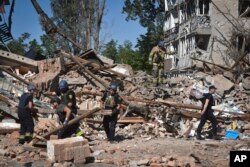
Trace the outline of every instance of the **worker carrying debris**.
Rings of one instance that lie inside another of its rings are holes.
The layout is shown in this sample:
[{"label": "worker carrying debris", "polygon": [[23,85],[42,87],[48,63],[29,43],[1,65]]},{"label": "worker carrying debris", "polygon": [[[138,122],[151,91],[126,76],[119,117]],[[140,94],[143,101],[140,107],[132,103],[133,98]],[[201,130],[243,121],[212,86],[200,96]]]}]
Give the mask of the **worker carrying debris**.
[{"label": "worker carrying debris", "polygon": [[201,137],[201,131],[207,120],[209,120],[212,124],[212,129],[213,139],[218,140],[220,140],[219,139],[217,135],[217,121],[213,113],[214,111],[213,112],[212,106],[214,106],[214,100],[213,95],[215,92],[216,91],[216,87],[214,86],[210,86],[209,89],[209,93],[205,94],[204,95],[204,99],[203,97],[202,104],[201,119],[197,129],[197,136],[196,136],[198,140],[202,140],[205,139]]},{"label": "worker carrying debris", "polygon": [[[52,105],[53,109],[56,109],[56,114],[58,114],[60,123],[66,126],[70,120],[74,119],[75,116],[74,115],[69,107],[63,103],[61,103],[61,101],[57,96],[53,96],[52,98],[51,96],[51,101],[50,101]],[[60,131],[59,130],[58,137],[60,139],[61,139],[65,138],[70,137],[77,132],[77,131],[79,127],[79,123],[74,123],[76,124],[71,125]]]},{"label": "worker carrying debris", "polygon": [[153,65],[152,74],[152,75],[154,78],[153,83],[157,86],[163,82],[162,76],[163,76],[164,63],[164,59],[165,55],[169,54],[169,55],[173,54],[172,52],[168,51],[164,48],[164,41],[159,41],[159,43],[155,46],[153,47],[149,55],[149,64],[152,65]]},{"label": "worker carrying debris", "polygon": [[77,114],[77,113],[76,96],[73,90],[68,88],[68,82],[65,80],[61,80],[59,84],[59,91],[60,91],[58,95],[62,96],[61,97],[61,102],[66,105],[70,108],[73,114]]},{"label": "worker carrying debris", "polygon": [[118,94],[117,91],[117,85],[113,83],[111,83],[111,84],[107,90],[103,95],[101,99],[102,102],[105,109],[110,110],[112,110],[112,114],[110,115],[105,115],[103,119],[103,124],[105,132],[106,132],[107,138],[111,143],[115,142],[115,130],[118,117],[119,111],[121,107],[121,99]]},{"label": "worker carrying debris", "polygon": [[32,112],[34,111],[33,107],[34,107],[33,101],[33,97],[36,90],[36,88],[35,86],[30,84],[27,88],[28,90],[28,92],[26,92],[21,95],[18,107],[18,117],[21,125],[20,130],[19,144],[23,144],[26,142],[30,142],[32,139],[32,137],[34,129],[34,124],[32,116]]}]

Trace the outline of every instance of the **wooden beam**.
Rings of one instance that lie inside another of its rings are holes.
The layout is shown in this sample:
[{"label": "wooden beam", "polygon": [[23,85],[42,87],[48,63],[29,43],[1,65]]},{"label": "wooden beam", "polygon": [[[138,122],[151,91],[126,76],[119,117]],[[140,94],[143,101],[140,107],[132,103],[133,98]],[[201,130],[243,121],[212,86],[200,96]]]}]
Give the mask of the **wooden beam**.
[{"label": "wooden beam", "polygon": [[[97,112],[92,115],[111,115],[112,114],[112,110],[101,110]],[[82,115],[88,112],[88,110],[78,110],[78,113],[77,111],[78,115]]]},{"label": "wooden beam", "polygon": [[101,96],[103,95],[103,93],[99,91],[94,90],[96,91],[83,90],[81,91],[76,93],[77,96],[87,95],[86,94],[88,95]]},{"label": "wooden beam", "polygon": [[[107,89],[109,85],[101,79],[95,75],[81,64],[79,61],[77,61],[76,57],[72,55],[61,50],[60,53],[62,56],[70,59],[76,63],[81,69],[89,75],[95,80],[99,83],[106,89]],[[129,103],[124,97],[123,99],[123,96],[118,93],[118,94],[126,104],[130,104]]]},{"label": "wooden beam", "polygon": [[231,70],[228,68],[223,66],[213,63],[203,60],[198,59],[193,57],[190,57],[191,59],[202,62],[208,64],[220,67],[221,68],[227,70]]},{"label": "wooden beam", "polygon": [[249,54],[245,53],[243,54],[242,54],[240,58],[234,63],[230,69],[232,70],[238,65],[240,61],[242,61],[245,57],[246,56]]},{"label": "wooden beam", "polygon": [[25,80],[14,73],[8,70],[7,69],[0,66],[0,70],[6,72],[7,73],[13,77],[26,84],[27,85],[32,84],[32,83]]},{"label": "wooden beam", "polygon": [[[96,108],[92,110],[91,110],[86,113],[82,115],[77,117],[70,121],[69,122],[66,126],[61,125],[53,130],[41,136],[43,138],[48,139],[50,136],[51,135],[56,133],[59,132],[59,131],[64,129],[71,125],[76,123],[80,121],[85,118],[89,117],[95,113],[101,110],[99,109],[101,108]],[[33,140],[28,144],[32,146],[32,145],[36,144],[39,140],[40,139],[34,138],[33,139]]]},{"label": "wooden beam", "polygon": [[124,124],[140,123],[144,123],[145,122],[143,118],[141,117],[124,117],[120,118],[117,122],[117,123]]},{"label": "wooden beam", "polygon": [[[136,98],[129,96],[128,96],[123,97],[130,101],[133,101],[145,103],[147,105],[165,105],[171,107],[179,108],[192,109],[196,110],[200,110],[203,108],[200,106],[198,106],[190,104],[186,104],[169,101],[163,100],[152,101],[154,100],[147,100]],[[227,113],[235,115],[241,115],[239,116],[247,118],[249,117],[250,119],[250,114],[246,114],[234,112],[230,112],[216,109],[213,110],[219,112]]]},{"label": "wooden beam", "polygon": [[85,50],[80,44],[76,42],[65,34],[65,33],[61,32],[63,31],[57,27],[53,22],[46,14],[42,9],[39,4],[38,4],[36,0],[31,0],[32,3],[35,9],[40,16],[41,18],[41,20],[44,25],[45,30],[47,34],[56,33],[58,33],[60,35],[65,39],[72,43],[72,44],[78,48],[83,51]]},{"label": "wooden beam", "polygon": [[[143,118],[141,117],[123,117],[123,118],[118,120],[117,123],[122,124],[128,124],[139,123],[143,123],[145,122]],[[102,123],[104,122],[101,120],[87,119],[84,121],[91,123],[103,124]]]},{"label": "wooden beam", "polygon": [[104,88],[108,88],[108,84],[101,79],[95,75],[84,66],[78,61],[77,57],[73,56],[72,55],[67,53],[63,51],[60,51],[60,54],[64,57],[68,58],[75,62],[81,69],[89,75],[95,80],[101,84]]}]

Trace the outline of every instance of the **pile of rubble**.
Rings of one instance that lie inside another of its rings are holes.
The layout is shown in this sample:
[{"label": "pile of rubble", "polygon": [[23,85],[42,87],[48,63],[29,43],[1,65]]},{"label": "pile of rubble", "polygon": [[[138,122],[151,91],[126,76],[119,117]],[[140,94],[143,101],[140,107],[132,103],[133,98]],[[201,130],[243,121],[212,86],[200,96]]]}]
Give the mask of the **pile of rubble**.
[{"label": "pile of rubble", "polygon": [[[208,86],[213,85],[218,88],[215,97],[216,104],[214,107],[215,113],[220,123],[220,131],[223,136],[229,131],[238,132],[238,138],[245,139],[250,138],[250,126],[249,122],[250,108],[250,72],[243,73],[240,77],[235,77],[231,72],[216,73],[197,71],[197,69],[190,69],[194,72],[186,74],[180,74],[173,77],[164,79],[164,84],[157,87],[152,84],[153,77],[142,71],[134,72],[128,65],[120,65],[108,64],[104,62],[97,56],[93,50],[89,50],[81,57],[73,56],[63,51],[59,52],[60,58],[58,58],[36,62],[20,61],[12,67],[7,64],[1,64],[0,69],[2,73],[0,83],[0,98],[2,117],[10,116],[18,122],[16,107],[18,103],[18,98],[26,88],[26,84],[33,83],[38,87],[39,92],[37,97],[34,102],[38,110],[35,132],[40,139],[43,134],[48,133],[59,126],[54,111],[50,108],[48,93],[56,90],[58,82],[63,79],[67,80],[70,86],[76,94],[77,98],[77,104],[79,108],[79,116],[87,112],[101,106],[100,99],[104,91],[111,82],[115,82],[119,87],[119,94],[122,98],[126,107],[121,111],[117,128],[118,135],[123,136],[123,138],[132,138],[136,136],[143,138],[146,141],[153,138],[176,137],[194,137],[200,115],[201,103],[199,99],[203,94],[208,92]],[[104,131],[97,130],[102,123],[102,116],[108,111],[101,111],[82,121],[81,122],[81,128],[87,138],[104,140],[105,136]],[[206,135],[209,135],[210,127],[208,123],[205,127]],[[28,63],[31,68],[22,69]]]}]

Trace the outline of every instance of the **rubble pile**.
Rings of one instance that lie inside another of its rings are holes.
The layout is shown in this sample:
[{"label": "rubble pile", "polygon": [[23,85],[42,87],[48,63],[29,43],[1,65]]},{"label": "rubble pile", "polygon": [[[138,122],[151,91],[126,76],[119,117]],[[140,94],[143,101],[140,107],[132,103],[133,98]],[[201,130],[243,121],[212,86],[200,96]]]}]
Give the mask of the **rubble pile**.
[{"label": "rubble pile", "polygon": [[[235,114],[250,114],[249,107],[250,102],[249,91],[244,87],[247,87],[246,77],[241,79],[236,83],[231,73],[217,74],[215,75],[207,74],[203,72],[195,72],[191,74],[178,76],[173,78],[165,79],[163,85],[157,87],[152,84],[152,77],[144,72],[140,71],[131,76],[127,76],[124,80],[114,80],[120,84],[120,94],[125,97],[127,96],[134,97],[135,101],[130,101],[128,116],[129,117],[141,116],[151,123],[138,124],[126,126],[123,128],[118,128],[117,131],[122,134],[126,134],[127,138],[135,136],[144,137],[151,137],[178,136],[178,137],[183,136],[188,137],[189,135],[194,136],[194,132],[198,125],[199,121],[194,118],[199,118],[198,110],[174,108],[158,104],[150,104],[147,100],[152,100],[157,101],[158,99],[185,104],[192,104],[196,106],[201,106],[201,101],[196,99],[195,97],[208,92],[208,87],[214,84],[217,88],[217,92],[215,95],[215,104],[214,109],[221,111],[226,111],[226,113],[216,112],[219,118],[229,119],[235,116]],[[70,71],[59,78],[66,79],[71,83],[72,87],[78,96],[78,105],[81,110],[88,110],[100,106],[100,98],[104,90],[101,88],[97,88],[85,80],[79,84],[74,84],[78,78],[82,78],[80,74],[75,71]],[[115,79],[112,77],[97,75],[105,81],[110,82]],[[241,125],[248,123],[244,120],[239,122],[237,128],[238,129],[242,128]],[[222,135],[228,129],[229,125],[222,126],[224,129]],[[143,99],[148,102],[138,101],[135,99]],[[96,117],[97,121],[101,122],[101,117]],[[226,121],[230,125],[236,122]],[[94,134],[96,132],[92,129],[90,133]],[[232,129],[235,130],[236,126]],[[244,76],[248,76],[245,73]],[[89,126],[86,123],[85,126]]]},{"label": "rubble pile", "polygon": [[[142,71],[135,72],[131,72],[131,67],[125,66],[117,66],[110,69],[107,64],[102,67],[103,61],[98,64],[93,63],[88,68],[94,75],[102,80],[107,85],[111,82],[116,82],[119,86],[119,94],[124,97],[135,98],[129,101],[128,108],[121,113],[125,116],[132,117],[140,116],[153,124],[155,131],[149,131],[152,127],[143,124],[144,127],[138,127],[140,133],[136,133],[137,135],[150,134],[157,136],[166,136],[163,134],[171,132],[175,135],[183,135],[183,129],[189,129],[190,124],[186,125],[186,122],[193,121],[193,118],[200,118],[197,109],[181,108],[177,106],[162,105],[161,103],[157,103],[158,100],[164,100],[179,104],[189,104],[197,106],[201,106],[201,101],[197,98],[208,92],[208,86],[213,85],[218,88],[215,96],[216,102],[214,109],[228,112],[224,113],[216,113],[220,117],[229,118],[234,115],[230,113],[246,114],[250,114],[249,107],[250,102],[249,93],[249,81],[250,75],[247,73],[242,74],[237,81],[232,73],[228,72],[221,74],[211,74],[197,71],[190,74],[180,75],[173,77],[164,79],[164,84],[157,87],[152,84],[153,77]],[[38,74],[25,77],[19,73],[20,78],[25,78],[29,82],[35,83],[40,90],[47,91],[45,90],[55,91],[57,82],[62,79],[67,80],[71,88],[75,91],[77,98],[77,104],[80,111],[89,110],[101,106],[100,99],[105,88],[88,74],[84,74],[78,69],[77,71],[75,61],[66,61],[62,65],[58,59],[46,61],[39,61]],[[39,120],[39,126],[36,130],[38,134],[44,133],[48,127],[55,127],[54,124],[44,123],[50,121],[43,121]],[[44,96],[40,96],[41,101],[37,100],[36,103],[40,108],[49,107],[49,99]],[[16,78],[8,74],[8,77],[14,78],[12,84],[19,88],[19,93],[14,95],[15,99],[15,104],[17,104],[16,96],[20,96],[20,82]],[[95,71],[99,68],[104,68],[104,70]],[[100,118],[97,120],[101,121],[101,116],[94,116]],[[42,76],[47,76],[44,81]],[[181,123],[185,127],[181,129]],[[86,60],[77,58],[80,61]],[[166,130],[158,130],[163,128]],[[143,128],[145,131],[141,132]],[[128,74],[135,73],[132,75]],[[47,75],[49,73],[52,75]]]},{"label": "rubble pile", "polygon": [[54,129],[59,126],[59,125],[58,121],[54,118],[38,118],[37,124],[35,126],[34,130],[36,135],[41,135],[46,133]]},{"label": "rubble pile", "polygon": [[[78,57],[75,58],[83,64],[88,64],[81,68],[72,58],[68,57],[62,62],[57,58],[52,60],[40,61],[38,71],[31,69],[26,73],[17,73],[18,67],[13,72],[8,68],[0,66],[3,74],[0,81],[0,98],[2,117],[10,116],[18,121],[16,110],[18,99],[25,90],[28,83],[34,83],[38,88],[39,92],[34,102],[38,110],[38,114],[36,118],[35,135],[39,140],[47,140],[40,136],[51,131],[59,126],[56,115],[50,106],[50,92],[56,91],[58,82],[63,79],[68,81],[69,85],[75,92],[77,101],[77,105],[79,109],[78,114],[81,115],[97,107],[101,107],[100,99],[107,87],[111,82],[115,82],[119,87],[119,94],[122,98],[124,102],[124,107],[120,114],[116,131],[119,136],[124,139],[128,139],[139,137],[144,141],[148,141],[155,138],[175,137],[178,138],[191,138],[195,136],[195,131],[199,123],[201,102],[200,98],[207,92],[210,85],[217,87],[217,91],[214,97],[215,101],[214,109],[221,129],[219,131],[224,138],[228,138],[226,134],[238,132],[238,139],[249,139],[250,135],[250,126],[249,122],[250,106],[250,73],[246,72],[237,77],[232,72],[214,73],[199,70],[194,68],[192,73],[177,74],[173,77],[169,78],[165,77],[162,85],[154,86],[152,76],[143,71],[133,72],[130,67],[119,65],[111,65],[106,63],[95,57],[95,61],[90,60]],[[105,111],[101,111],[81,121],[81,129],[86,137],[92,140],[102,140],[106,138],[104,131],[100,129],[102,122],[102,118]],[[159,161],[147,160],[142,159],[137,165],[162,164],[174,163],[183,164],[176,158],[171,158],[161,157]],[[211,125],[206,124],[204,128],[204,135],[210,136]],[[11,158],[17,151],[9,150],[5,155]],[[191,165],[194,161],[189,158]],[[100,162],[107,161],[102,159]]]}]

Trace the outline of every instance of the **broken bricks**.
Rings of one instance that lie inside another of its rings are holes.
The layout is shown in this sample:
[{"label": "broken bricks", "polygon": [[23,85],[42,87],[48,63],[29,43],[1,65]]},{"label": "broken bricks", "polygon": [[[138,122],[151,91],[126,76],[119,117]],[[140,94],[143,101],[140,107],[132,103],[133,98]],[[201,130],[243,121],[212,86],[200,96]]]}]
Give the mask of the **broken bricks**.
[{"label": "broken bricks", "polygon": [[90,148],[89,147],[88,142],[87,140],[82,138],[83,137],[72,137],[74,138],[70,138],[54,140],[47,141],[47,153],[48,159],[54,162],[60,162],[73,160],[75,163],[80,162],[85,162],[85,158],[91,156]]}]

